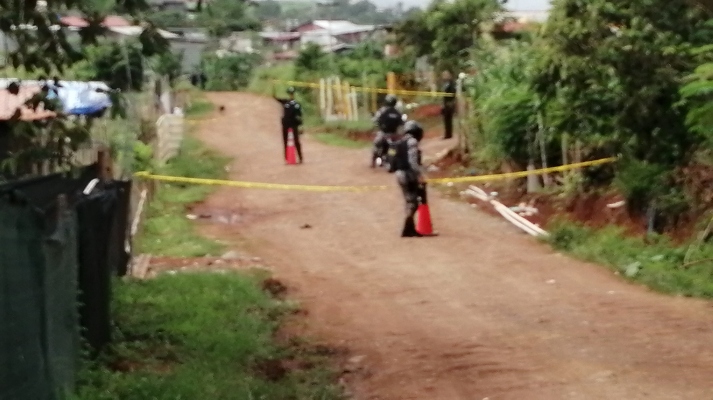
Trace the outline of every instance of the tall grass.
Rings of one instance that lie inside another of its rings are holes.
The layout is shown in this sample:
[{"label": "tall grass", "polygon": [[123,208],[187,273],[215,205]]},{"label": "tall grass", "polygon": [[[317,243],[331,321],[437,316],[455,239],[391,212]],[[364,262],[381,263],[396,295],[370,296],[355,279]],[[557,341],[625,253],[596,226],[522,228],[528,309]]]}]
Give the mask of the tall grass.
[{"label": "tall grass", "polygon": [[[713,261],[698,262],[685,266],[684,261],[688,246],[676,246],[664,236],[650,236],[646,241],[642,238],[628,237],[618,227],[609,227],[599,230],[591,229],[568,221],[560,220],[551,224],[548,228],[551,234],[549,241],[556,249],[565,251],[579,258],[607,266],[628,279],[641,283],[660,291],[677,295],[713,298]],[[713,247],[705,244],[695,255],[695,260],[707,260],[713,258]]]},{"label": "tall grass", "polygon": [[[273,336],[288,308],[283,303],[273,300],[259,288],[257,277],[233,273],[219,274],[181,273],[174,275],[163,275],[148,281],[130,281],[117,284],[114,311],[117,334],[112,348],[101,360],[84,368],[77,395],[71,400],[153,400],[202,399],[238,400],[259,399],[296,399],[335,400],[340,398],[339,390],[332,383],[334,376],[326,368],[314,367],[291,371],[280,371],[278,366],[268,374],[263,366],[298,356],[297,350],[275,342]],[[324,365],[324,359],[311,354],[311,364]]]},{"label": "tall grass", "polygon": [[[195,257],[209,255],[216,255],[224,249],[222,245],[197,234],[192,222],[185,215],[187,206],[205,199],[214,189],[208,186],[176,183],[162,183],[149,207],[147,218],[139,238],[137,246],[140,252],[149,254],[182,257]],[[209,149],[189,133],[185,137],[178,155],[172,159],[157,172],[162,174],[177,176],[201,178],[226,178],[225,167],[230,160]],[[196,98],[186,113],[189,121],[202,117],[213,109],[213,104],[204,99]]]},{"label": "tall grass", "polygon": [[474,67],[478,72],[467,84],[474,111],[469,138],[477,160],[493,168],[500,165],[504,159],[523,163],[527,162],[534,147],[534,139],[537,128],[537,99],[530,86],[530,72],[535,54],[530,45],[516,42],[505,45],[486,43],[476,52]]}]

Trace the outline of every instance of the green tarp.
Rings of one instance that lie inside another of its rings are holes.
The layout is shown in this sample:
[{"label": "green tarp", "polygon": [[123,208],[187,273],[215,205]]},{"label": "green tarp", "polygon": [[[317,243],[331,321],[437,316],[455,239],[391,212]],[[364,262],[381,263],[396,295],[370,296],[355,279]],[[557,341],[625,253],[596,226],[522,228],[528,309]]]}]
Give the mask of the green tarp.
[{"label": "green tarp", "polygon": [[57,400],[60,391],[73,388],[79,351],[79,338],[76,298],[77,289],[76,218],[71,211],[60,217],[52,235],[46,235],[47,226],[45,217],[31,205],[7,199],[0,199],[0,400]]}]

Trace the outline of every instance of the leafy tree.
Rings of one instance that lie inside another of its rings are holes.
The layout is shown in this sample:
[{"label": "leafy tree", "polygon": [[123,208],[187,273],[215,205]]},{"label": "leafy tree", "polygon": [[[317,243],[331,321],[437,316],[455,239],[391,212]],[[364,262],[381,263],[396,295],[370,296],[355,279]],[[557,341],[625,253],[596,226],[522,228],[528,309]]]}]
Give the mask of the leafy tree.
[{"label": "leafy tree", "polygon": [[[695,132],[703,136],[711,144],[713,144],[713,62],[707,62],[700,65],[689,75],[685,78],[685,82],[680,91],[684,102],[689,105],[689,111],[686,120],[687,125]],[[709,44],[693,50],[694,54],[704,54],[710,57],[713,53],[713,45]]]},{"label": "leafy tree", "polygon": [[309,43],[301,50],[295,61],[295,75],[303,79],[304,76],[308,74],[320,71],[326,71],[328,64],[327,54],[321,50],[320,46],[314,43]]},{"label": "leafy tree", "polygon": [[131,42],[124,45],[108,41],[98,45],[89,46],[84,49],[85,58],[83,68],[78,72],[87,80],[105,81],[110,87],[124,91],[141,89],[144,77],[143,58],[141,47],[137,41]]},{"label": "leafy tree", "polygon": [[475,44],[477,40],[493,19],[496,12],[501,11],[501,4],[496,0],[456,0],[449,2],[442,0],[434,0],[425,11],[413,13],[396,28],[397,43],[402,47],[412,47],[418,56],[431,55],[440,69],[458,70],[467,64],[469,57],[469,51]]},{"label": "leafy tree", "polygon": [[470,139],[479,161],[494,167],[498,166],[505,160],[514,162],[524,167],[531,159],[539,159],[539,153],[536,146],[536,135],[538,130],[537,111],[537,97],[530,85],[532,70],[532,61],[538,51],[527,43],[513,42],[503,46],[489,41],[480,45],[474,56],[473,64],[478,72],[468,83],[469,96],[472,100],[475,116]]},{"label": "leafy tree", "polygon": [[155,55],[151,60],[151,69],[161,76],[167,76],[171,85],[182,72],[182,62],[184,54],[182,53],[178,54],[178,55],[172,52],[166,52]]},{"label": "leafy tree", "polygon": [[252,76],[254,69],[260,61],[259,56],[253,54],[233,53],[221,56],[215,55],[209,55],[202,60],[202,65],[201,69],[207,76],[207,89],[218,91],[230,91],[242,89],[248,85]]},{"label": "leafy tree", "polygon": [[502,10],[498,0],[456,0],[452,3],[441,3],[428,14],[427,23],[429,29],[435,33],[433,43],[433,58],[437,60],[436,65],[442,69],[456,70],[461,68],[467,63],[469,56],[468,50],[476,44],[476,40],[486,26],[484,25],[492,21],[495,13]]},{"label": "leafy tree", "polygon": [[274,0],[266,0],[260,2],[257,7],[256,14],[259,18],[264,19],[273,19],[278,18],[282,16],[282,7],[280,3]]},{"label": "leafy tree", "polygon": [[256,30],[260,28],[260,22],[251,15],[248,11],[246,2],[237,0],[214,0],[204,6],[198,18],[198,23],[205,27],[212,36],[217,37],[222,37],[234,32],[249,30]]},{"label": "leafy tree", "polygon": [[[109,11],[135,16],[148,7],[143,0],[58,0],[48,1],[46,7],[40,8],[35,0],[26,1],[0,0],[0,29],[7,38],[17,43],[17,49],[7,55],[12,67],[23,69],[32,74],[56,75],[60,77],[71,68],[79,65],[94,50],[88,50],[99,43],[101,38],[107,31],[101,24]],[[5,125],[12,138],[0,151],[4,167],[13,166],[15,173],[23,172],[22,164],[43,160],[50,160],[61,166],[69,163],[73,152],[85,141],[89,139],[89,130],[93,117],[71,120],[60,114],[51,121],[27,122],[14,118]],[[134,47],[128,48],[129,68],[124,70],[137,72],[136,67],[141,64],[135,62],[142,55],[153,55],[166,50],[167,43],[149,23],[139,39],[141,46],[138,54],[133,51]],[[59,15],[69,9],[76,10],[89,22],[89,26],[79,29],[82,44],[81,48],[75,47],[70,41],[65,31],[53,29],[59,25]],[[28,103],[32,108],[43,104],[45,109],[59,111],[59,104],[47,98],[49,91],[44,90]],[[122,115],[121,100],[116,93],[110,93],[114,105],[113,116]],[[113,50],[102,53],[113,61],[117,59],[118,47],[114,46]],[[37,139],[45,132],[53,138],[45,145],[40,145]],[[107,62],[106,68],[115,72],[120,68]],[[109,82],[117,78],[106,75]]]},{"label": "leafy tree", "polygon": [[174,28],[191,27],[195,25],[194,21],[187,18],[188,14],[184,11],[174,10],[162,10],[158,11],[152,12],[147,15],[147,19],[157,26],[161,27]]},{"label": "leafy tree", "polygon": [[558,116],[550,121],[557,131],[573,133],[581,142],[597,147],[608,144],[613,150],[644,161],[668,165],[685,162],[698,138],[687,130],[684,123],[685,110],[678,106],[680,98],[678,91],[681,78],[694,69],[701,57],[690,52],[691,48],[710,43],[713,38],[713,30],[706,24],[707,14],[683,1],[650,0],[618,1],[597,0],[585,4],[575,0],[556,0],[543,35],[548,54],[543,59],[535,82],[538,93],[553,104],[552,114]]},{"label": "leafy tree", "polygon": [[684,165],[690,160],[701,140],[701,136],[686,126],[687,103],[681,101],[680,82],[698,65],[711,59],[711,54],[691,52],[691,49],[710,43],[713,38],[713,29],[708,25],[706,12],[683,1],[645,0],[596,0],[586,3],[576,0],[556,0],[547,23],[543,28],[543,51],[533,78],[533,86],[539,98],[539,110],[545,113],[546,124],[554,135],[568,134],[584,146],[585,157],[589,154],[593,156],[621,154],[624,158],[618,165],[616,182],[621,192],[627,195],[628,204],[638,211],[664,199],[679,198],[673,185],[672,172],[674,167]]},{"label": "leafy tree", "polygon": [[433,48],[433,43],[436,38],[435,31],[429,27],[427,18],[429,13],[423,10],[418,10],[413,12],[405,19],[398,24],[395,29],[395,36],[397,45],[403,49],[413,49],[417,56],[431,55]]}]

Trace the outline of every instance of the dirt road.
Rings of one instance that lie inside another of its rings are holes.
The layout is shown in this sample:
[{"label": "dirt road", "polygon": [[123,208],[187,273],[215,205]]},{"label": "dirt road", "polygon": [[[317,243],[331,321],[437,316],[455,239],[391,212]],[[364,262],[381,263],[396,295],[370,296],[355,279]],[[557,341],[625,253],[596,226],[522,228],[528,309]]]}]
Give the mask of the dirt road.
[{"label": "dirt road", "polygon": [[608,270],[559,255],[500,220],[473,210],[467,205],[432,194],[431,211],[440,238],[399,239],[403,208],[392,175],[367,169],[368,151],[329,147],[304,138],[305,165],[284,166],[278,122],[279,106],[272,100],[245,94],[210,94],[212,100],[227,107],[225,113],[203,124],[199,137],[222,152],[235,158],[230,178],[254,181],[338,185],[393,184],[393,190],[365,193],[309,193],[221,188],[204,207],[242,215],[235,225],[205,225],[206,231],[228,241],[241,241],[276,268],[277,276],[293,288],[292,294],[308,308],[311,331],[335,344],[344,344],[364,359],[365,374],[352,384],[357,399],[491,400],[616,399],[713,399],[713,309],[708,302],[663,296],[621,281]]}]

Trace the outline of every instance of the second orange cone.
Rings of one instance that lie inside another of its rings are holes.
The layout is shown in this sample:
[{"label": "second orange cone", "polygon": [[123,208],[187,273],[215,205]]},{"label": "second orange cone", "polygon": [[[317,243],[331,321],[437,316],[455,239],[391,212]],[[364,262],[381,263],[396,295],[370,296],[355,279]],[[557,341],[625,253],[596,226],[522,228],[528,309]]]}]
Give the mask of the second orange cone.
[{"label": "second orange cone", "polygon": [[286,162],[290,165],[297,164],[296,153],[295,143],[294,138],[294,132],[292,128],[288,128],[288,136],[286,154]]},{"label": "second orange cone", "polygon": [[419,234],[424,235],[433,235],[433,229],[431,220],[430,211],[427,200],[426,189],[425,183],[421,188],[420,199],[421,197],[421,203],[417,209],[416,220],[416,230]]}]

